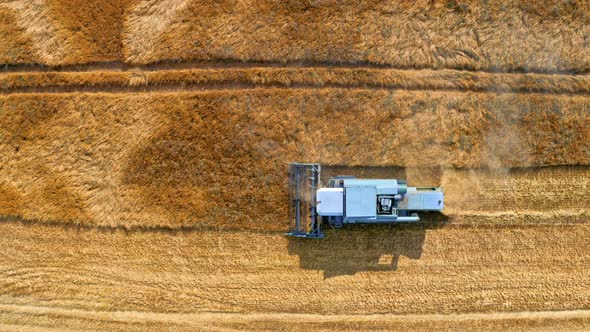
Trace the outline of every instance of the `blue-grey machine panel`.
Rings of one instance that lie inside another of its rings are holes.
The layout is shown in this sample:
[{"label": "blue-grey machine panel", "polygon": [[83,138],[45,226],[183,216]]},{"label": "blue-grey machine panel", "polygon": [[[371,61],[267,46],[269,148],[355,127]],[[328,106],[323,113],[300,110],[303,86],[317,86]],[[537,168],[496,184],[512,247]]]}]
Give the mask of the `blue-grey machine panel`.
[{"label": "blue-grey machine panel", "polygon": [[360,219],[375,219],[377,206],[376,200],[377,188],[374,186],[363,185],[347,186],[345,184],[345,215],[347,220]]},{"label": "blue-grey machine panel", "polygon": [[378,196],[393,196],[398,195],[398,181],[394,179],[344,179],[342,184],[345,191],[345,201],[346,211],[342,221],[345,223],[372,223],[393,222],[398,218],[394,209],[390,215],[378,214],[377,204]]},{"label": "blue-grey machine panel", "polygon": [[[345,212],[342,219],[344,223],[376,223],[409,222],[419,221],[419,216],[412,214],[417,211],[439,211],[443,209],[443,194],[441,188],[431,187],[407,187],[404,181],[400,181],[393,179],[343,179],[340,185],[344,188],[345,202]],[[385,202],[389,203],[383,209],[379,205]]]}]

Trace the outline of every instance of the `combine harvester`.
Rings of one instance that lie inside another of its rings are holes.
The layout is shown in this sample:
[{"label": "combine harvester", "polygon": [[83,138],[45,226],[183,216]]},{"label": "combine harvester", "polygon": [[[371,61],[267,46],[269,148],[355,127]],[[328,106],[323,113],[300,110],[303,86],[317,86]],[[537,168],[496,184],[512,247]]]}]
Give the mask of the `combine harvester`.
[{"label": "combine harvester", "polygon": [[336,176],[329,179],[327,187],[321,187],[320,177],[322,165],[310,163],[290,163],[290,188],[291,216],[292,230],[285,235],[306,238],[323,238],[322,225],[328,225],[334,228],[340,228],[347,224],[386,224],[419,221],[418,211],[441,211],[444,206],[444,195],[441,187],[408,187],[405,181],[392,179],[357,179],[352,176]]}]

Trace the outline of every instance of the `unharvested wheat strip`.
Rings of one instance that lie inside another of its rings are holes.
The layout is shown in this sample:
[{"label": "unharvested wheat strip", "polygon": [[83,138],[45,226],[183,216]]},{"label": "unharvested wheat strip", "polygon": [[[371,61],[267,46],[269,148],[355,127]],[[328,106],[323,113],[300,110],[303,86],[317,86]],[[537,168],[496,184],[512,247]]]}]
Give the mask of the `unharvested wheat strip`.
[{"label": "unharvested wheat strip", "polygon": [[[231,61],[339,63],[381,65],[403,68],[445,68],[493,71],[554,72],[587,72],[590,68],[588,44],[586,38],[590,31],[587,19],[590,8],[586,1],[550,1],[532,5],[527,1],[507,1],[495,0],[479,3],[468,3],[417,1],[366,1],[361,5],[354,1],[320,1],[286,2],[247,0],[221,5],[215,2],[178,0],[155,1],[151,0],[112,1],[108,4],[78,1],[5,1],[3,6],[18,16],[17,23],[33,42],[40,56],[25,53],[13,58],[13,49],[4,49],[1,57],[8,63],[40,63],[52,65],[81,64],[96,61],[119,61],[137,64],[149,64],[164,61]],[[8,34],[9,43],[20,40],[22,35]],[[67,5],[83,7],[65,12]]]},{"label": "unharvested wheat strip", "polygon": [[[191,228],[200,227],[284,230],[288,227],[286,164],[292,160],[312,160],[328,165],[403,167],[402,178],[418,185],[444,185],[449,211],[501,212],[500,218],[473,219],[488,222],[529,222],[534,219],[505,219],[505,215],[518,211],[583,210],[576,222],[582,222],[589,205],[587,166],[557,166],[540,168],[547,165],[590,164],[589,134],[590,97],[543,94],[500,94],[350,89],[272,89],[230,91],[178,92],[141,94],[121,93],[17,94],[0,96],[0,165],[0,215],[20,215],[27,219],[99,226]],[[501,170],[497,172],[447,170],[426,180],[420,167],[486,167]],[[210,202],[224,202],[213,209]]]},{"label": "unharvested wheat strip", "polygon": [[261,86],[287,86],[381,88],[387,88],[415,90],[450,90],[488,92],[496,93],[501,92],[537,92],[583,94],[590,92],[590,75],[560,75],[469,72],[453,70],[410,70],[355,68],[261,68],[194,69],[149,71],[136,70],[126,71],[55,72],[0,73],[0,86],[4,92],[58,92],[89,89],[111,91],[137,90],[149,86],[151,92],[155,89],[182,90],[194,86],[205,88],[243,88]]}]

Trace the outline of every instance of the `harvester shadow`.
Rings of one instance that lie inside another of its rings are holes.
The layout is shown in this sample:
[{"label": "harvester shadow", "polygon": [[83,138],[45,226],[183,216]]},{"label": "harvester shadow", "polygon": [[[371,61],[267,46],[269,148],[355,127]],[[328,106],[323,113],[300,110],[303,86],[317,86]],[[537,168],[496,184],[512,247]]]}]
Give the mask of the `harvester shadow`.
[{"label": "harvester shadow", "polygon": [[313,239],[291,238],[288,245],[288,254],[299,256],[301,269],[319,270],[324,272],[324,279],[344,275],[353,275],[359,272],[370,271],[396,271],[401,255],[410,259],[420,259],[428,230],[439,228],[445,225],[448,218],[442,214],[434,213],[422,216],[423,222],[412,224],[378,225],[348,225],[340,230],[326,229],[324,240]]}]

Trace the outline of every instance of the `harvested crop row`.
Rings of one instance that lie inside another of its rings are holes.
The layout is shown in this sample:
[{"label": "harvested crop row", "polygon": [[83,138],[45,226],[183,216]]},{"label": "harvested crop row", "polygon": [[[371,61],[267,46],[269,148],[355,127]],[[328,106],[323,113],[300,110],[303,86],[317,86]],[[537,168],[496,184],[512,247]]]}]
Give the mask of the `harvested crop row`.
[{"label": "harvested crop row", "polygon": [[568,71],[581,72],[590,70],[590,47],[587,40],[590,30],[589,18],[590,8],[587,1],[546,1],[532,4],[529,0],[512,1],[492,0],[484,2],[442,1],[364,1],[360,4],[354,0],[287,1],[253,0],[214,2],[209,1],[171,0],[158,1],[140,0],[97,1],[61,0],[55,1],[35,0],[31,1],[16,1],[0,4],[5,19],[0,20],[0,31],[6,31],[6,47],[0,46],[0,63],[40,63],[53,66],[101,61],[119,61],[141,64],[172,60],[306,61],[340,63],[365,63],[407,68],[446,68],[497,71]]},{"label": "harvested crop row", "polygon": [[[198,226],[285,230],[287,223],[286,163],[290,161],[315,161],[328,165],[435,167],[523,167],[568,164],[590,165],[590,98],[580,96],[503,94],[453,93],[331,89],[310,90],[288,89],[255,89],[251,90],[138,94],[17,94],[0,97],[0,215],[22,215],[26,219],[55,220],[92,225],[135,227],[194,227]],[[554,187],[555,195],[567,195],[559,201],[568,201],[568,188],[575,190],[580,175],[556,172],[555,178],[571,178],[572,187]],[[511,207],[531,209],[530,205],[516,203]],[[571,209],[582,207],[572,202]],[[570,200],[581,204],[587,200]]]},{"label": "harvested crop row", "polygon": [[411,330],[457,330],[498,331],[549,330],[585,331],[590,321],[590,313],[586,310],[496,313],[478,313],[451,315],[402,315],[382,314],[360,315],[329,315],[278,313],[200,313],[170,313],[74,310],[56,307],[0,304],[0,318],[4,323],[0,324],[0,328],[21,330],[44,329],[56,328],[61,330],[65,328],[85,330],[134,331],[143,331],[147,329],[183,331],[208,330],[289,331],[328,331],[361,330],[404,331]]},{"label": "harvested crop row", "polygon": [[0,88],[5,92],[42,92],[46,91],[63,92],[68,89],[94,89],[112,91],[123,90],[127,87],[156,87],[160,86],[170,89],[183,89],[193,85],[233,88],[242,88],[246,86],[261,86],[362,87],[427,90],[464,90],[486,92],[542,92],[575,94],[590,93],[590,75],[569,75],[517,74],[474,72],[451,70],[408,70],[361,68],[296,68],[260,68],[232,68],[147,71],[142,70],[118,71],[56,72],[34,72],[0,73]]},{"label": "harvested crop row", "polygon": [[510,211],[516,214],[526,213],[526,211],[544,212],[550,215],[561,210],[573,210],[582,208],[590,205],[590,198],[587,194],[590,183],[587,167],[554,167],[550,168],[526,169],[502,169],[494,171],[470,170],[445,170],[441,182],[446,191],[447,213],[474,214],[485,211],[494,213]]},{"label": "harvested crop row", "polygon": [[180,313],[211,311],[218,312],[279,312],[325,314],[370,314],[381,313],[404,314],[443,314],[473,312],[575,310],[590,306],[588,239],[590,235],[590,225],[482,228],[478,227],[456,227],[433,229],[394,226],[354,227],[338,231],[328,230],[328,238],[318,241],[285,238],[282,233],[198,231],[132,231],[54,226],[41,224],[1,221],[0,234],[11,234],[0,238],[4,254],[0,256],[0,303],[59,308],[92,312],[125,311]]}]

